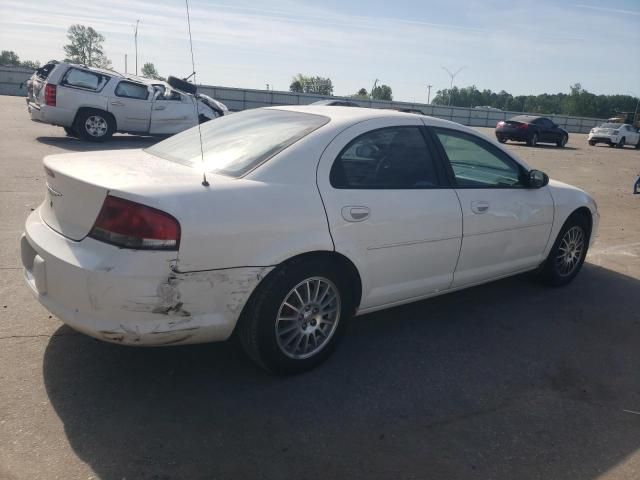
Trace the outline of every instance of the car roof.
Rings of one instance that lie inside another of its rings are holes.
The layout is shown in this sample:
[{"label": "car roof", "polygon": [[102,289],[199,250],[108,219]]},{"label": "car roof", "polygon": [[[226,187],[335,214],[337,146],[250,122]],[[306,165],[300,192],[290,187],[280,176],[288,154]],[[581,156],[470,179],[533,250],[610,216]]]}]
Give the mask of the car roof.
[{"label": "car roof", "polygon": [[400,117],[415,118],[415,114],[404,113],[393,109],[382,109],[358,107],[315,105],[288,105],[269,107],[265,108],[272,109],[285,110],[324,116],[333,121],[351,121],[354,123],[364,120],[391,116]]},{"label": "car roof", "polygon": [[546,117],[530,115],[516,115],[518,116],[511,117],[509,120],[521,121],[522,122],[530,123],[538,119],[542,118],[546,118]]}]

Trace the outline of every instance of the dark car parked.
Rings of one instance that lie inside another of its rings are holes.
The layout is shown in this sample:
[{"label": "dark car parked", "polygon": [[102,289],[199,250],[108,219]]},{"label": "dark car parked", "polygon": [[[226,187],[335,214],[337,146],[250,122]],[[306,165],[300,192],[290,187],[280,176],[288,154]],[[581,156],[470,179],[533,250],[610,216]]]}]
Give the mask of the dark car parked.
[{"label": "dark car parked", "polygon": [[554,143],[559,147],[564,147],[568,140],[569,136],[567,131],[561,128],[552,121],[545,117],[526,115],[517,115],[508,120],[498,122],[495,131],[495,135],[500,143],[504,143],[508,140],[525,142],[530,146],[534,146],[538,143]]}]

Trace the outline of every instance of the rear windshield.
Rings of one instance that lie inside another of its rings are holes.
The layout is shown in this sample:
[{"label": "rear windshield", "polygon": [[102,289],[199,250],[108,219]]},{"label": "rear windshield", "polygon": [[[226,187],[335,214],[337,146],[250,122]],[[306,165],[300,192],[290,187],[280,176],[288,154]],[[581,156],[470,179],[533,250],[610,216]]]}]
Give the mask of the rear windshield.
[{"label": "rear windshield", "polygon": [[329,121],[328,117],[289,111],[265,109],[255,109],[223,116],[200,125],[202,138],[202,155],[200,145],[198,128],[195,127],[180,133],[146,149],[148,153],[181,164],[234,177],[240,177]]}]

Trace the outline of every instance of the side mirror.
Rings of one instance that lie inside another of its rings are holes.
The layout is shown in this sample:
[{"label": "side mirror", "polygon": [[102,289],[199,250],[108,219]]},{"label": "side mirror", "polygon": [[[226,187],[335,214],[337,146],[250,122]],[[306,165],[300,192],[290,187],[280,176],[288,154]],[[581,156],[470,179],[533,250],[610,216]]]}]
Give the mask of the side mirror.
[{"label": "side mirror", "polygon": [[549,182],[549,177],[543,172],[535,169],[528,172],[528,184],[529,188],[540,188],[546,186]]}]

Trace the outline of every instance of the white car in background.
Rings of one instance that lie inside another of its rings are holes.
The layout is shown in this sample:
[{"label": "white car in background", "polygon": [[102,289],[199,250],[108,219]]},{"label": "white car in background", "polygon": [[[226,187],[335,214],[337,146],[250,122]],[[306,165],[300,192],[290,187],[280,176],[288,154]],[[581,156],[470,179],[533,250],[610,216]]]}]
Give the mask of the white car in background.
[{"label": "white car in background", "polygon": [[604,143],[612,147],[622,148],[626,145],[636,146],[634,148],[640,148],[640,133],[636,128],[628,124],[613,123],[607,122],[590,130],[588,137],[588,141],[589,145],[593,146],[599,143]]},{"label": "white car in background", "polygon": [[442,294],[535,269],[551,285],[565,285],[577,275],[596,232],[599,218],[594,200],[578,188],[549,179],[471,128],[435,118],[386,110],[328,106],[292,106],[247,110],[201,125],[202,145],[197,128],[185,131],[144,150],[88,152],[48,156],[44,160],[47,192],[43,203],[28,217],[21,247],[26,283],[40,302],[69,326],[96,338],[115,343],[144,346],[175,345],[226,340],[235,331],[252,360],[271,371],[287,373],[308,370],[329,356],[350,317]]},{"label": "white car in background", "polygon": [[116,132],[157,135],[175,134],[196,125],[229,113],[226,106],[210,97],[197,93],[195,85],[171,76],[167,82],[120,74],[113,71],[66,63],[50,62],[36,71],[27,84],[27,104],[32,120],[62,126],[69,136],[77,136],[90,141],[104,141]]}]

